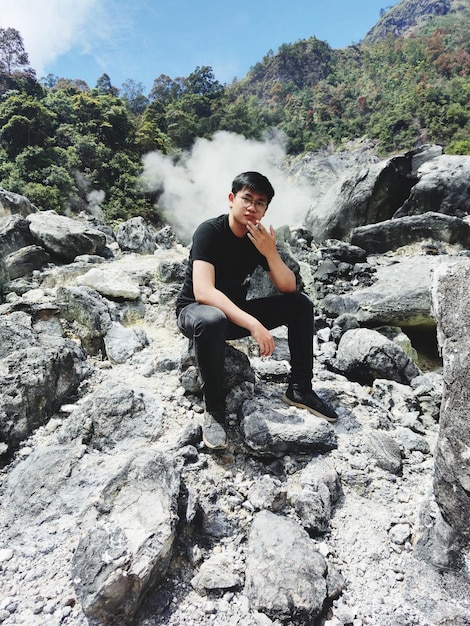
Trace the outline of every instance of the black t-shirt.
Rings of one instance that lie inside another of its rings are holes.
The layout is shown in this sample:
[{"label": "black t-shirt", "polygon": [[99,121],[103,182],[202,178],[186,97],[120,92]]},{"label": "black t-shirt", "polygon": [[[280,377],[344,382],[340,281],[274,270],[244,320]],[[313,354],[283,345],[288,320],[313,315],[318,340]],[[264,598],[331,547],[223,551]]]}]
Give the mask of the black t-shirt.
[{"label": "black t-shirt", "polygon": [[237,304],[241,304],[246,298],[249,277],[260,264],[268,272],[269,267],[266,259],[255,247],[246,235],[240,238],[235,235],[230,228],[228,214],[224,214],[201,223],[193,235],[192,246],[190,251],[188,267],[184,283],[176,302],[177,315],[183,307],[195,301],[192,276],[194,260],[201,260],[212,264],[215,269],[215,286]]}]

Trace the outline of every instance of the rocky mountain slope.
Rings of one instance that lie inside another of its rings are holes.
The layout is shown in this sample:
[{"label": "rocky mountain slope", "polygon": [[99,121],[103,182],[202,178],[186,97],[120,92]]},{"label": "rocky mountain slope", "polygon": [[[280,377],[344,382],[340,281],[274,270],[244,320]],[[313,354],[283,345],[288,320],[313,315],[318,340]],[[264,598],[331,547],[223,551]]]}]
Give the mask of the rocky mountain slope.
[{"label": "rocky mountain slope", "polygon": [[433,22],[436,17],[440,18],[446,16],[452,20],[458,15],[460,19],[467,19],[470,15],[470,3],[466,0],[403,0],[396,5],[388,9],[364,38],[361,43],[370,44],[382,40],[391,35],[392,37],[409,36],[422,31]]}]

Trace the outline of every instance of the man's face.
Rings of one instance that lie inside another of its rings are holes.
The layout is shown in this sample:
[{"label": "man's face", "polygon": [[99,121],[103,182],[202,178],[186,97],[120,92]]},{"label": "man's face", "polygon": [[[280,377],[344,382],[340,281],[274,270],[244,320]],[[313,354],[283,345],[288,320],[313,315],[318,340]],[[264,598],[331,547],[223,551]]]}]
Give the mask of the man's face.
[{"label": "man's face", "polygon": [[268,204],[268,200],[265,194],[244,188],[235,194],[231,193],[229,195],[229,202],[233,216],[236,221],[245,225],[250,222],[254,223],[262,219],[266,212]]}]

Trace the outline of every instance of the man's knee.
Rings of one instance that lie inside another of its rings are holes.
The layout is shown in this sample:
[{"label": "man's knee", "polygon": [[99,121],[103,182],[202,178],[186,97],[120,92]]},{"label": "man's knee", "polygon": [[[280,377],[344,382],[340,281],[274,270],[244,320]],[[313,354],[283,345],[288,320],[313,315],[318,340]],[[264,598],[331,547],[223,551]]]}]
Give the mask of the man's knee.
[{"label": "man's knee", "polygon": [[200,315],[196,327],[196,335],[207,334],[225,334],[227,326],[227,316],[219,309],[212,306],[202,306],[199,311]]},{"label": "man's knee", "polygon": [[288,295],[291,300],[291,306],[295,308],[298,311],[304,311],[309,314],[313,316],[314,305],[312,301],[306,294],[302,292],[298,291],[288,294]]}]

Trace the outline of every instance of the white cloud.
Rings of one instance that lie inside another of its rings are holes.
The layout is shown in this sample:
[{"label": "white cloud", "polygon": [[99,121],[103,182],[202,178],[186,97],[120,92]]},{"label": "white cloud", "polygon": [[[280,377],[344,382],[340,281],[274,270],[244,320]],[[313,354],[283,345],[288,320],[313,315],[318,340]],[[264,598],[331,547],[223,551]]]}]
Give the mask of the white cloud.
[{"label": "white cloud", "polygon": [[111,38],[115,24],[111,18],[113,13],[110,9],[109,0],[53,0],[1,0],[0,27],[5,28],[11,27],[17,29],[22,36],[25,49],[29,56],[30,65],[35,69],[38,77],[44,75],[46,66],[74,47],[85,53],[92,53],[96,42]]}]

